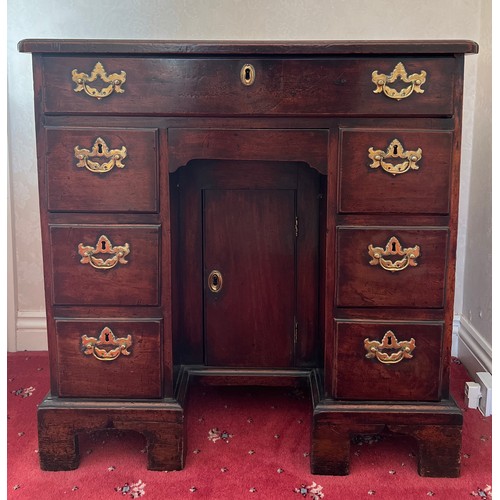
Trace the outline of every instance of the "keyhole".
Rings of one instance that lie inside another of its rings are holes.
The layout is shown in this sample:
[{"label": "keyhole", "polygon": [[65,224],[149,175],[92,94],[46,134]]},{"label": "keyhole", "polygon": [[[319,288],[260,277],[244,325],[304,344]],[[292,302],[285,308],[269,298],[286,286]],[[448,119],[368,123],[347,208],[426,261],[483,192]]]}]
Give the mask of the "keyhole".
[{"label": "keyhole", "polygon": [[396,243],[394,242],[392,242],[392,252],[396,252]]},{"label": "keyhole", "polygon": [[394,155],[398,155],[398,146],[396,145],[394,145],[393,149],[393,153]]},{"label": "keyhole", "polygon": [[215,274],[212,278],[212,283],[214,288],[217,288],[218,287],[219,279],[218,281],[218,276],[216,275]]},{"label": "keyhole", "polygon": [[107,333],[105,333],[105,339],[107,343],[109,340],[109,334]]},{"label": "keyhole", "polygon": [[103,240],[101,243],[101,248],[104,252],[106,249],[106,244]]},{"label": "keyhole", "polygon": [[255,71],[254,67],[250,64],[245,64],[241,69],[240,73],[240,77],[241,81],[244,85],[249,86],[253,84],[255,79]]},{"label": "keyhole", "polygon": [[101,154],[102,154],[103,150],[102,144],[99,143],[98,146],[98,153]]}]

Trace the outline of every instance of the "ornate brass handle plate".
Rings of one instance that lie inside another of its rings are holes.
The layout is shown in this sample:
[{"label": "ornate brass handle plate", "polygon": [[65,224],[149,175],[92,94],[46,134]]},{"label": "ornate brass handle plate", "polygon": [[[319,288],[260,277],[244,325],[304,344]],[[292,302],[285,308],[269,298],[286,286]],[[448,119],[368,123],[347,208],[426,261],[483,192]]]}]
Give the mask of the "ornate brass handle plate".
[{"label": "ornate brass handle plate", "polygon": [[[78,92],[84,90],[86,94],[99,100],[108,96],[114,92],[119,93],[123,93],[122,85],[126,82],[126,74],[123,70],[119,73],[115,73],[108,75],[102,64],[98,61],[90,75],[80,72],[76,69],[72,69],[72,81],[77,84],[73,91]],[[100,90],[89,85],[99,79],[105,84],[108,84]]]},{"label": "ornate brass handle plate", "polygon": [[[415,348],[415,339],[411,338],[409,341],[398,341],[394,333],[389,330],[385,334],[381,341],[365,339],[364,342],[364,348],[369,352],[365,355],[367,359],[375,358],[380,362],[384,364],[393,364],[398,363],[404,359],[410,359],[413,357],[412,353]],[[394,351],[389,353],[388,354],[387,350]]]},{"label": "ornate brass handle plate", "polygon": [[[83,264],[88,264],[97,269],[106,270],[115,267],[118,263],[123,264],[127,264],[128,262],[125,258],[130,252],[130,248],[128,243],[126,243],[122,246],[113,246],[108,237],[104,235],[101,235],[98,240],[95,247],[85,245],[81,242],[78,246],[78,252],[82,257],[80,261]],[[111,254],[112,257],[105,259],[96,256],[100,254]]]},{"label": "ornate brass handle plate", "polygon": [[[132,344],[132,338],[130,334],[123,338],[116,338],[110,327],[105,327],[101,332],[98,338],[93,337],[81,336],[81,342],[82,348],[85,355],[92,355],[97,359],[101,361],[112,361],[116,359],[121,355],[127,356],[131,354],[128,350]],[[107,350],[105,349],[111,347],[111,349]]]},{"label": "ornate brass handle plate", "polygon": [[[381,74],[376,70],[372,72],[372,81],[377,86],[373,93],[379,93],[383,92],[387,97],[398,100],[409,97],[413,92],[422,93],[425,91],[420,87],[425,83],[427,73],[423,70],[419,73],[415,73],[408,76],[405,67],[400,61],[390,75]],[[402,82],[411,84],[399,91],[388,86],[388,84],[394,83],[399,77]]]},{"label": "ornate brass handle plate", "polygon": [[[422,151],[420,147],[415,151],[404,151],[404,147],[398,139],[394,139],[389,145],[385,151],[381,150],[376,150],[371,146],[368,151],[368,156],[372,161],[370,167],[374,169],[381,166],[383,170],[395,176],[395,175],[402,174],[411,170],[418,170],[420,166],[416,164],[422,157]],[[395,164],[385,161],[391,158],[399,158],[405,160],[401,163]]]},{"label": "ornate brass handle plate", "polygon": [[[118,168],[123,168],[126,166],[121,162],[127,157],[127,150],[124,146],[120,149],[114,149],[110,150],[104,140],[98,136],[91,150],[74,146],[74,152],[75,158],[79,160],[76,166],[79,167],[84,167],[91,172],[96,173],[104,173],[108,172],[116,166]],[[92,160],[89,158],[105,158],[109,160],[102,163]]]},{"label": "ornate brass handle plate", "polygon": [[[385,270],[392,272],[401,271],[409,266],[416,266],[418,265],[416,261],[420,254],[420,247],[417,245],[407,248],[403,248],[397,237],[393,236],[389,240],[385,248],[379,247],[374,247],[371,243],[368,247],[368,252],[371,259],[369,264],[374,266],[379,265]],[[391,256],[400,256],[404,258],[394,261],[384,258]]]}]

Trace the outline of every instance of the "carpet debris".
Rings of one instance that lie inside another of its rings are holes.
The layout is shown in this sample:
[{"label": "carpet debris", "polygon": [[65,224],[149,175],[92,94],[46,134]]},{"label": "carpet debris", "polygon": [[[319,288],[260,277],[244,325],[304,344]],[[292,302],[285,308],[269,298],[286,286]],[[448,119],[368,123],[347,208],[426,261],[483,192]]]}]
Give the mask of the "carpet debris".
[{"label": "carpet debris", "polygon": [[309,498],[313,500],[318,500],[324,498],[323,487],[319,485],[312,481],[312,484],[307,486],[303,483],[299,488],[295,488],[293,492],[298,493],[305,498]]}]

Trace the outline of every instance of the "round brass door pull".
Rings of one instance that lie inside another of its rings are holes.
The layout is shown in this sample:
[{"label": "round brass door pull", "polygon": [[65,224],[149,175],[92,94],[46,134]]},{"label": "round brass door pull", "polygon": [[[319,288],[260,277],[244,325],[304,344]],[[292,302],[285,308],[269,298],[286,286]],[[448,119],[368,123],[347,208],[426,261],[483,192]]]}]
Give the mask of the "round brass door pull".
[{"label": "round brass door pull", "polygon": [[208,280],[208,286],[210,291],[214,293],[219,293],[222,287],[223,281],[221,273],[217,270],[213,270],[209,275]]}]

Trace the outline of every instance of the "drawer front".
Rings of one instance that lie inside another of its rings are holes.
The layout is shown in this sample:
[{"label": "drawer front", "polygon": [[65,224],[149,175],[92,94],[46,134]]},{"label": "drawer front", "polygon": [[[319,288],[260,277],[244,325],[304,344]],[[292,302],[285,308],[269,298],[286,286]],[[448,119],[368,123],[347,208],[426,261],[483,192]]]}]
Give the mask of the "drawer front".
[{"label": "drawer front", "polygon": [[162,398],[161,321],[116,321],[98,320],[86,321],[56,320],[57,352],[57,359],[59,383],[59,396],[64,397],[142,398]]},{"label": "drawer front", "polygon": [[89,212],[141,212],[152,213],[158,211],[158,145],[156,129],[130,129],[126,130],[99,128],[47,128],[46,133],[47,144],[46,161],[48,211]]},{"label": "drawer front", "polygon": [[160,227],[156,225],[145,226],[127,225],[99,225],[87,226],[51,225],[50,230],[52,267],[53,271],[53,301],[55,305],[133,305],[142,306],[159,304],[159,281]]},{"label": "drawer front", "polygon": [[435,323],[410,323],[348,322],[336,321],[335,370],[335,397],[339,399],[354,400],[409,400],[434,401],[440,399],[440,384],[443,325]]},{"label": "drawer front", "polygon": [[[43,104],[46,113],[61,113],[204,115],[346,115],[451,115],[453,111],[453,96],[456,62],[453,57],[427,58],[386,57],[382,58],[253,59],[221,58],[171,58],[45,57],[43,64],[45,86]],[[390,97],[392,90],[399,91],[406,87],[406,97]],[[245,65],[251,65],[246,74]],[[395,83],[388,83],[392,76]]]},{"label": "drawer front", "polygon": [[336,301],[338,307],[396,307],[419,308],[443,308],[444,298],[448,236],[448,228],[419,229],[402,227],[367,227],[361,228],[339,227],[337,239],[337,270],[338,282]]},{"label": "drawer front", "polygon": [[385,129],[345,129],[340,131],[340,181],[339,212],[345,213],[449,214],[450,183],[453,131],[444,131]]}]

